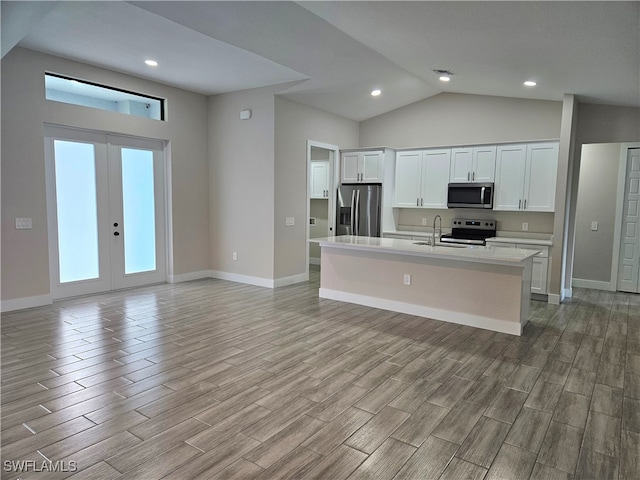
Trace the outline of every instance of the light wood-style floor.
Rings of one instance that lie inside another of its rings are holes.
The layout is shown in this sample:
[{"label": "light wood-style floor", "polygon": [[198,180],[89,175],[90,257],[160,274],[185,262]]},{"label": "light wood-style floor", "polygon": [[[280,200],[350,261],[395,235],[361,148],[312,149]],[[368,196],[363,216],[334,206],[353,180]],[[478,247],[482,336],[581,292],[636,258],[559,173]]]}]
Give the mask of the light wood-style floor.
[{"label": "light wood-style floor", "polygon": [[319,272],[314,269],[311,282],[273,290],[216,280],[157,286],[58,302],[52,306],[5,314],[2,318],[2,478],[56,478],[286,479],[564,479],[573,478],[640,479],[640,296],[576,289],[574,298],[560,307],[532,301],[531,319],[522,338],[317,298]]}]

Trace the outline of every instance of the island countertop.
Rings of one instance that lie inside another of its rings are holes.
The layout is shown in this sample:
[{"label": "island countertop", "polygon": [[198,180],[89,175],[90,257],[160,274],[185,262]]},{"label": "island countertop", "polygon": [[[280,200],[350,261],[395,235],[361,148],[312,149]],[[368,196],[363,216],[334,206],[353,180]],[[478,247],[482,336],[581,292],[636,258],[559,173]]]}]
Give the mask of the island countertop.
[{"label": "island countertop", "polygon": [[341,236],[309,239],[309,241],[319,243],[320,247],[329,248],[345,249],[413,256],[428,257],[449,260],[515,266],[522,263],[527,259],[536,255],[539,250],[485,246],[474,246],[454,245],[438,243],[433,247],[422,242],[413,240],[358,236],[348,236]]}]

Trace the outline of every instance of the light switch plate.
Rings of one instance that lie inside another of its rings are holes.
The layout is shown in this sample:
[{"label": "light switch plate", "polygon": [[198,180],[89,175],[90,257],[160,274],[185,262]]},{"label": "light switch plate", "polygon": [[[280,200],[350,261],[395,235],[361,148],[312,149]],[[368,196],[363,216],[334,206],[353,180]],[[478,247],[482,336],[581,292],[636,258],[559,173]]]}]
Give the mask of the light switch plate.
[{"label": "light switch plate", "polygon": [[593,231],[597,231],[599,226],[599,225],[597,221],[593,221],[591,224],[591,230]]},{"label": "light switch plate", "polygon": [[426,226],[427,224],[427,217],[422,217],[422,226]]},{"label": "light switch plate", "polygon": [[522,231],[528,231],[529,228],[528,223],[529,222],[523,222],[522,225]]},{"label": "light switch plate", "polygon": [[15,228],[18,229],[32,229],[32,218],[16,218],[15,221]]},{"label": "light switch plate", "polygon": [[286,217],[285,220],[285,226],[294,226],[295,224],[295,218],[293,217]]}]

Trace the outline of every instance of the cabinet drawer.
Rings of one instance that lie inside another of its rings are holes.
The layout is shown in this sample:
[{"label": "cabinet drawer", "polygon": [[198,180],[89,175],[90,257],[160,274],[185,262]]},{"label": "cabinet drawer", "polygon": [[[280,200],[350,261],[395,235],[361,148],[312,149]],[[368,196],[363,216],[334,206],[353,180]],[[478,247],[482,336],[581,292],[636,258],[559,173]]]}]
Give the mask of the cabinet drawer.
[{"label": "cabinet drawer", "polygon": [[490,242],[486,242],[487,247],[488,246],[499,248],[516,248],[516,244],[514,243],[494,242]]},{"label": "cabinet drawer", "polygon": [[536,257],[548,258],[549,248],[548,246],[535,245],[531,244],[518,244],[518,248],[524,249],[537,250],[541,253],[536,254]]}]

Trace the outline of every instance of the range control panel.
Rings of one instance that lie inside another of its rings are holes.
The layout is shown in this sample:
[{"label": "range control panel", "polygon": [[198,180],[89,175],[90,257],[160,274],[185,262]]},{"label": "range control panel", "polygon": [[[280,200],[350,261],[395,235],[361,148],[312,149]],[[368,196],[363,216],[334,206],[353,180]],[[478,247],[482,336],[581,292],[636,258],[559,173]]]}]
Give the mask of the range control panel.
[{"label": "range control panel", "polygon": [[496,230],[496,220],[486,220],[466,219],[454,218],[452,221],[453,228],[478,229],[483,229]]}]

